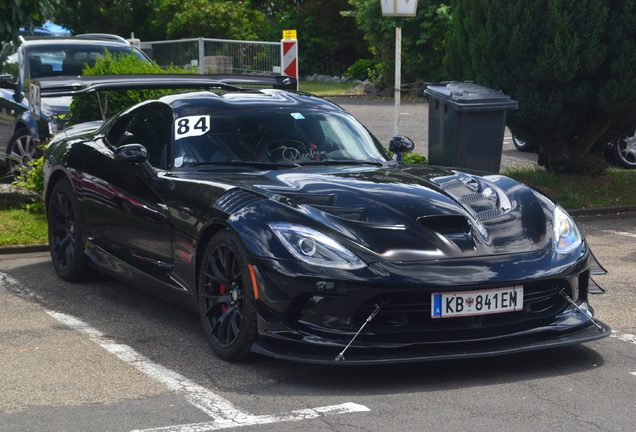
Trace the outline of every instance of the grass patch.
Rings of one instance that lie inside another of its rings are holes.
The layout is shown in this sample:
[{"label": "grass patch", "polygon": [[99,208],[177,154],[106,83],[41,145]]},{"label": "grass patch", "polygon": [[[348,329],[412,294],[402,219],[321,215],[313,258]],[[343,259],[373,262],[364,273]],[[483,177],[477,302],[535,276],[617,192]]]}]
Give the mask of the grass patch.
[{"label": "grass patch", "polygon": [[577,209],[636,204],[636,189],[634,185],[636,181],[636,170],[609,169],[602,175],[598,177],[593,177],[578,175],[557,175],[551,174],[540,168],[530,170],[509,170],[504,174],[541,191],[566,209]]},{"label": "grass patch", "polygon": [[352,82],[344,83],[321,82],[313,81],[300,81],[299,86],[299,90],[305,92],[321,96],[332,95],[343,95],[352,90],[360,84]]},{"label": "grass patch", "polygon": [[48,231],[46,218],[45,214],[33,213],[27,211],[14,209],[12,210],[0,211],[0,246],[27,244],[48,243]]}]

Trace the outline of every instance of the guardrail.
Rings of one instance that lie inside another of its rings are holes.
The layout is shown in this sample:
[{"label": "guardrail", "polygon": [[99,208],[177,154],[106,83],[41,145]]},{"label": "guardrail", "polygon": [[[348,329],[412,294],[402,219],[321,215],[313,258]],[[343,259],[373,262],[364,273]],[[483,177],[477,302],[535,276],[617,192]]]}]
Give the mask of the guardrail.
[{"label": "guardrail", "polygon": [[163,68],[172,65],[188,69],[197,70],[201,74],[231,74],[273,76],[281,75],[281,42],[246,41],[200,38],[178,40],[142,42],[138,45],[146,54]]}]

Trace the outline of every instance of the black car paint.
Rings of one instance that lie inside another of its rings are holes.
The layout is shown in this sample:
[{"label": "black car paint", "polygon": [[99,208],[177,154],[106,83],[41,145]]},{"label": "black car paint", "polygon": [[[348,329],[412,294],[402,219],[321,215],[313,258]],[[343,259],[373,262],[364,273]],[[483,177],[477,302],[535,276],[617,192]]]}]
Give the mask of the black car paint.
[{"label": "black car paint", "polygon": [[[224,228],[237,233],[255,270],[259,288],[253,306],[258,314],[259,340],[252,350],[275,357],[318,363],[331,363],[378,303],[386,307],[350,347],[347,364],[412,361],[497,354],[597,339],[609,335],[609,326],[599,332],[587,316],[569,306],[559,293],[560,289],[587,307],[591,253],[585,243],[567,254],[557,253],[553,244],[553,203],[538,193],[502,175],[481,177],[436,167],[412,166],[388,161],[382,166],[362,165],[261,168],[216,166],[184,169],[162,169],[115,158],[116,148],[108,142],[108,129],[129,112],[125,112],[95,130],[68,131],[55,140],[47,153],[45,175],[49,189],[61,175],[71,179],[81,204],[88,257],[102,271],[196,311],[198,307],[196,277],[202,253],[211,237]],[[340,111],[338,107],[318,98],[281,91],[266,91],[259,93],[195,93],[166,96],[153,103],[171,107],[173,119],[202,112],[288,107]],[[307,226],[328,235],[359,256],[369,265],[356,271],[316,267],[295,260],[270,231],[266,223],[281,221]],[[519,284],[525,285],[528,311],[487,316],[438,319],[430,318],[430,293],[434,292],[501,288]],[[488,188],[481,201],[470,198]]]}]

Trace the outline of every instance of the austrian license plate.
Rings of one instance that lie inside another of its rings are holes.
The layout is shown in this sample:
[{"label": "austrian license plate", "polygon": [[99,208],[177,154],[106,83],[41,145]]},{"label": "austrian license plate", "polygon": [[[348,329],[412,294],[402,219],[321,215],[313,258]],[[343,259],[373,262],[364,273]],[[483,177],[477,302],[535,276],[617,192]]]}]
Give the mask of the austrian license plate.
[{"label": "austrian license plate", "polygon": [[514,311],[518,311],[523,309],[523,285],[513,287],[489,290],[442,293],[432,293],[432,301],[431,318],[442,318],[500,313]]}]

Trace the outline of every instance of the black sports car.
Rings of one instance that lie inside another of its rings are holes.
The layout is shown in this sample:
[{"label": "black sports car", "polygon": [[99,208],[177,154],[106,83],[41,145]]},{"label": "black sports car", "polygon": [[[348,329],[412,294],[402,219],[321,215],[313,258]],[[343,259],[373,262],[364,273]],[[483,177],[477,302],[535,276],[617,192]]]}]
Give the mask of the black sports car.
[{"label": "black sports car", "polygon": [[[242,360],[251,352],[302,362],[348,364],[405,362],[495,355],[591,341],[608,336],[612,329],[593,318],[588,295],[603,292],[589,277],[602,272],[582,235],[566,212],[540,193],[505,176],[475,174],[425,165],[407,165],[400,160],[414,145],[405,137],[395,137],[390,144],[395,161],[363,126],[336,105],[311,95],[277,89],[246,89],[228,85],[229,79],[207,84],[208,90],[176,93],[138,104],[106,121],[76,126],[59,133],[46,150],[44,171],[50,246],[54,267],[63,279],[75,282],[93,268],[199,312],[208,339],[215,353],[227,360]],[[90,90],[126,86],[105,80]],[[205,86],[203,77],[189,88]],[[152,78],[138,79],[152,86]]]}]

